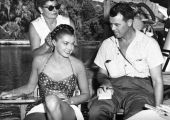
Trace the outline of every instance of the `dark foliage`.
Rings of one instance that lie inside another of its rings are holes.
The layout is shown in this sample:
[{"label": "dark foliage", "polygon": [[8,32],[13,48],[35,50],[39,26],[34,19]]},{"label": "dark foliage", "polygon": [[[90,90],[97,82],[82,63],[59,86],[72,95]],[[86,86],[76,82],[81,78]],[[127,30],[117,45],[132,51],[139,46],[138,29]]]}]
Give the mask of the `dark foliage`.
[{"label": "dark foliage", "polygon": [[[60,0],[58,1],[62,3],[66,6],[67,6],[65,10],[60,11],[60,14],[70,16],[74,22],[76,27],[77,37],[79,41],[85,40],[87,41],[98,40],[98,41],[103,39],[104,34],[103,19],[103,5],[102,3],[94,2],[91,0]],[[39,14],[34,7],[34,0],[4,0],[0,1],[0,23],[1,31],[4,31],[0,33],[0,39],[4,38],[4,37],[16,39],[27,39],[27,35],[29,24],[32,20],[36,19],[36,18]]]}]

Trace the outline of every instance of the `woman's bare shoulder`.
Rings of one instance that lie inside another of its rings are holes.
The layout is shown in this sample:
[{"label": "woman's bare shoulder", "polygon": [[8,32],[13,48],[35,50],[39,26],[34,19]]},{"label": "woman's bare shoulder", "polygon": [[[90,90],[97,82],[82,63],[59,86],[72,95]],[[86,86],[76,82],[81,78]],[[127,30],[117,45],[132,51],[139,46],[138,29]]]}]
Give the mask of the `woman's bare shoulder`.
[{"label": "woman's bare shoulder", "polygon": [[45,63],[51,54],[52,53],[46,53],[48,54],[39,55],[34,57],[34,64],[38,64],[36,65],[40,66]]},{"label": "woman's bare shoulder", "polygon": [[83,62],[79,59],[73,56],[71,56],[70,59],[75,68],[80,69],[80,68],[84,68],[84,66]]}]

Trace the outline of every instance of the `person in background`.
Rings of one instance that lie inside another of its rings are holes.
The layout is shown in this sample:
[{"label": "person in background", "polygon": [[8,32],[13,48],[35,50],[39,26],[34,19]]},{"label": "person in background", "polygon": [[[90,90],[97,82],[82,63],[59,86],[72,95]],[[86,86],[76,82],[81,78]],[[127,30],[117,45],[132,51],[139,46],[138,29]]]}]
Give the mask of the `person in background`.
[{"label": "person in background", "polygon": [[[110,25],[114,35],[103,41],[103,42],[99,49],[94,62],[99,67],[99,71],[97,75],[97,79],[100,85],[97,91],[98,97],[93,99],[89,104],[89,120],[110,120],[113,116],[120,108],[124,108],[124,120],[143,110],[144,104],[149,104],[155,106],[162,104],[163,94],[163,88],[162,75],[161,68],[162,70],[163,57],[159,45],[156,40],[133,28],[134,11],[133,10],[128,3],[118,3],[110,9],[110,13],[109,17]],[[110,95],[110,98],[105,96]]]},{"label": "person in background", "polygon": [[170,50],[170,42],[169,44],[170,40],[170,0],[168,3],[167,13],[168,17],[165,22],[165,26],[163,27],[165,27],[164,32],[165,39],[164,48],[162,49]]},{"label": "person in background", "polygon": [[[163,38],[164,42],[162,51],[165,59],[164,58],[165,61],[163,67],[162,71],[163,70],[165,72],[170,72],[169,56],[170,54],[170,1],[168,1],[167,16],[168,16],[164,23],[164,25]],[[165,85],[165,90],[168,88],[170,87]]]},{"label": "person in background", "polygon": [[133,116],[132,116],[126,120],[170,120],[170,107],[169,105],[165,105],[161,104],[162,105],[155,107],[157,108],[151,107],[147,110],[142,110],[142,111],[138,113]]},{"label": "person in background", "polygon": [[[74,29],[70,26],[65,24],[61,24],[54,29],[50,34],[51,35],[52,43],[55,47],[54,52],[52,52],[37,56],[34,57],[32,65],[32,69],[29,80],[28,84],[13,90],[0,93],[0,97],[4,99],[10,99],[14,96],[20,96],[24,94],[29,94],[33,92],[37,85],[39,86],[40,99],[36,102],[32,104],[27,106],[27,112],[26,116],[24,120],[75,120],[77,117],[77,120],[84,120],[79,108],[78,109],[76,105],[86,101],[89,99],[89,92],[85,69],[83,64],[80,60],[70,55],[73,51],[76,38],[75,39]],[[75,94],[77,90],[80,90],[80,94]]]},{"label": "person in background", "polygon": [[60,0],[36,0],[35,2],[35,6],[40,14],[40,17],[39,17],[31,22],[29,28],[29,38],[31,46],[31,49],[33,53],[33,57],[34,56],[38,55],[53,51],[53,47],[49,37],[51,37],[47,35],[57,26],[61,24],[67,24],[72,26],[73,28],[74,26],[74,25],[70,18],[66,16],[60,15],[59,14],[60,6],[62,10],[64,6],[58,1]]}]

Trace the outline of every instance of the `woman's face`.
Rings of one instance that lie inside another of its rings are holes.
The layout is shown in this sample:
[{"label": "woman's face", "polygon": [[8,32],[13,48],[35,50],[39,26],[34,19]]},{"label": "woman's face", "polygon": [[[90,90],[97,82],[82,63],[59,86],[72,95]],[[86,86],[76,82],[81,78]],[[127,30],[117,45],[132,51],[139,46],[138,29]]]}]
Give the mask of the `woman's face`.
[{"label": "woman's face", "polygon": [[39,8],[41,13],[41,14],[50,19],[53,19],[57,17],[58,15],[59,10],[61,5],[59,3],[58,4],[56,0],[52,1],[47,1],[43,6]]},{"label": "woman's face", "polygon": [[69,57],[73,51],[74,49],[75,39],[74,35],[64,34],[66,35],[64,35],[59,38],[58,39],[55,43],[55,52],[57,52],[64,57]]}]

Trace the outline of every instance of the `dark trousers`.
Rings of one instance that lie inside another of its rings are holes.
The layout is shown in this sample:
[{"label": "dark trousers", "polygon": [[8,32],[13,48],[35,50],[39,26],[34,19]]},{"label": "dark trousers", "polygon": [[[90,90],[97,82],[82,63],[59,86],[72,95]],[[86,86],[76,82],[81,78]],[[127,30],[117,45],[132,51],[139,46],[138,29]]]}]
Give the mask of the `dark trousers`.
[{"label": "dark trousers", "polygon": [[48,120],[47,115],[46,113],[40,113],[36,112],[38,113],[32,113],[28,115],[23,119],[25,120]]},{"label": "dark trousers", "polygon": [[126,119],[130,117],[140,111],[143,110],[145,104],[155,105],[153,88],[152,86],[151,79],[149,78],[142,78],[123,76],[125,77],[116,78],[112,78],[111,81],[112,85],[114,89],[114,93],[111,100],[98,100],[98,98],[92,100],[89,106],[89,120],[111,120],[113,116],[120,108],[121,106],[124,110],[124,119]]}]

